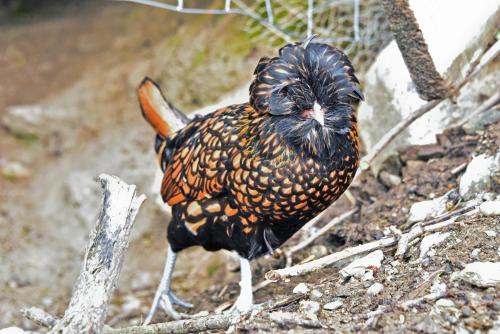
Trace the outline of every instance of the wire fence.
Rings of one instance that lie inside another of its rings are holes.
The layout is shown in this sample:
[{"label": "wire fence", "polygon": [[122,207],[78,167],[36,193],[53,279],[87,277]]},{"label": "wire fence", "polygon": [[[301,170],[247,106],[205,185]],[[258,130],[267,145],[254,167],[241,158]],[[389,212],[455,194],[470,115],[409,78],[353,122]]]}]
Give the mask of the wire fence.
[{"label": "wire fence", "polygon": [[246,16],[248,20],[243,29],[248,32],[251,38],[257,42],[269,44],[274,46],[303,40],[313,34],[319,34],[318,41],[335,45],[345,51],[360,70],[364,70],[379,52],[392,38],[380,1],[373,0],[257,0],[252,2],[240,0],[224,0],[217,8],[216,3],[207,8],[191,7],[186,6],[183,0],[165,2],[154,0],[116,0],[136,3],[155,7],[180,13],[193,14],[228,15],[232,14]]}]

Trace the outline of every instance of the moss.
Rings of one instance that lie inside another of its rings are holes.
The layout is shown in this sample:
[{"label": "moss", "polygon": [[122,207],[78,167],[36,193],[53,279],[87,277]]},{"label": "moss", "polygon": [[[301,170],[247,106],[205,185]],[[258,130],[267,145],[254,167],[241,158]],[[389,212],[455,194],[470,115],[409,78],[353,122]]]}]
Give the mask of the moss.
[{"label": "moss", "polygon": [[192,67],[197,67],[201,65],[206,60],[208,56],[208,52],[209,52],[207,48],[203,48],[203,49],[198,51],[194,56],[192,60]]},{"label": "moss", "polygon": [[208,277],[209,278],[213,277],[216,272],[220,269],[220,264],[218,263],[214,263],[216,264],[211,264],[207,266],[206,272]]},{"label": "moss", "polygon": [[14,138],[24,144],[31,144],[37,141],[40,138],[35,134],[22,132],[14,131],[11,130],[10,132]]}]

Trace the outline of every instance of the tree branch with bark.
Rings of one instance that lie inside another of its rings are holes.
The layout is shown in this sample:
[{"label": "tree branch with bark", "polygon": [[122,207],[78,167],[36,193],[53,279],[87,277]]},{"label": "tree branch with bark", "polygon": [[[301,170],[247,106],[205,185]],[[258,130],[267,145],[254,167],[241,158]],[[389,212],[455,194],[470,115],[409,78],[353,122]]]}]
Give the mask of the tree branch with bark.
[{"label": "tree branch with bark", "polygon": [[437,70],[428,49],[428,47],[414,14],[409,5],[408,0],[384,0],[382,1],[386,15],[389,21],[391,30],[393,33],[411,77],[415,84],[418,93],[421,98],[428,101],[438,99],[442,99],[449,96],[451,91],[446,82],[441,76]]}]

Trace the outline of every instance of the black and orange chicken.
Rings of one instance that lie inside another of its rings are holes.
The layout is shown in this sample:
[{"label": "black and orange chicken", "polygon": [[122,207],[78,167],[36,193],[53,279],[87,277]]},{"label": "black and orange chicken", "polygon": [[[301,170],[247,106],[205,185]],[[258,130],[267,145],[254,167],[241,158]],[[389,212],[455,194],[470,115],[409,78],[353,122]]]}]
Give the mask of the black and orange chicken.
[{"label": "black and orange chicken", "polygon": [[240,312],[248,310],[253,305],[250,261],[279,247],[306,223],[336,200],[347,188],[354,177],[359,161],[359,146],[355,114],[352,104],[363,98],[353,67],[345,54],[338,49],[327,45],[307,41],[281,48],[278,57],[260,59],[254,73],[254,80],[250,87],[249,103],[229,106],[182,124],[183,116],[164,99],[157,86],[146,77],[138,91],[143,114],[157,132],[155,147],[164,175],[161,190],[162,199],[172,207],[172,220],[168,227],[169,248],[164,274],[146,322],[150,321],[159,304],[172,318],[180,318],[172,305],[191,306],[174,295],[169,288],[177,252],[197,244],[209,251],[224,249],[238,252],[241,265],[241,292],[232,309]]}]

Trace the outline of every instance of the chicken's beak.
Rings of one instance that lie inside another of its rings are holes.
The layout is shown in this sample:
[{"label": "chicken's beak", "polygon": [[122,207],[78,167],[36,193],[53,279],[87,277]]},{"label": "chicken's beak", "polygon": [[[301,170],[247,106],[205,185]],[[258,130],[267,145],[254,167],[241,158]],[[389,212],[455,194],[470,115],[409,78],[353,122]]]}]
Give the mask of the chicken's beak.
[{"label": "chicken's beak", "polygon": [[324,126],[324,112],[320,105],[316,102],[315,102],[311,113],[311,117],[317,121],[321,126]]}]

